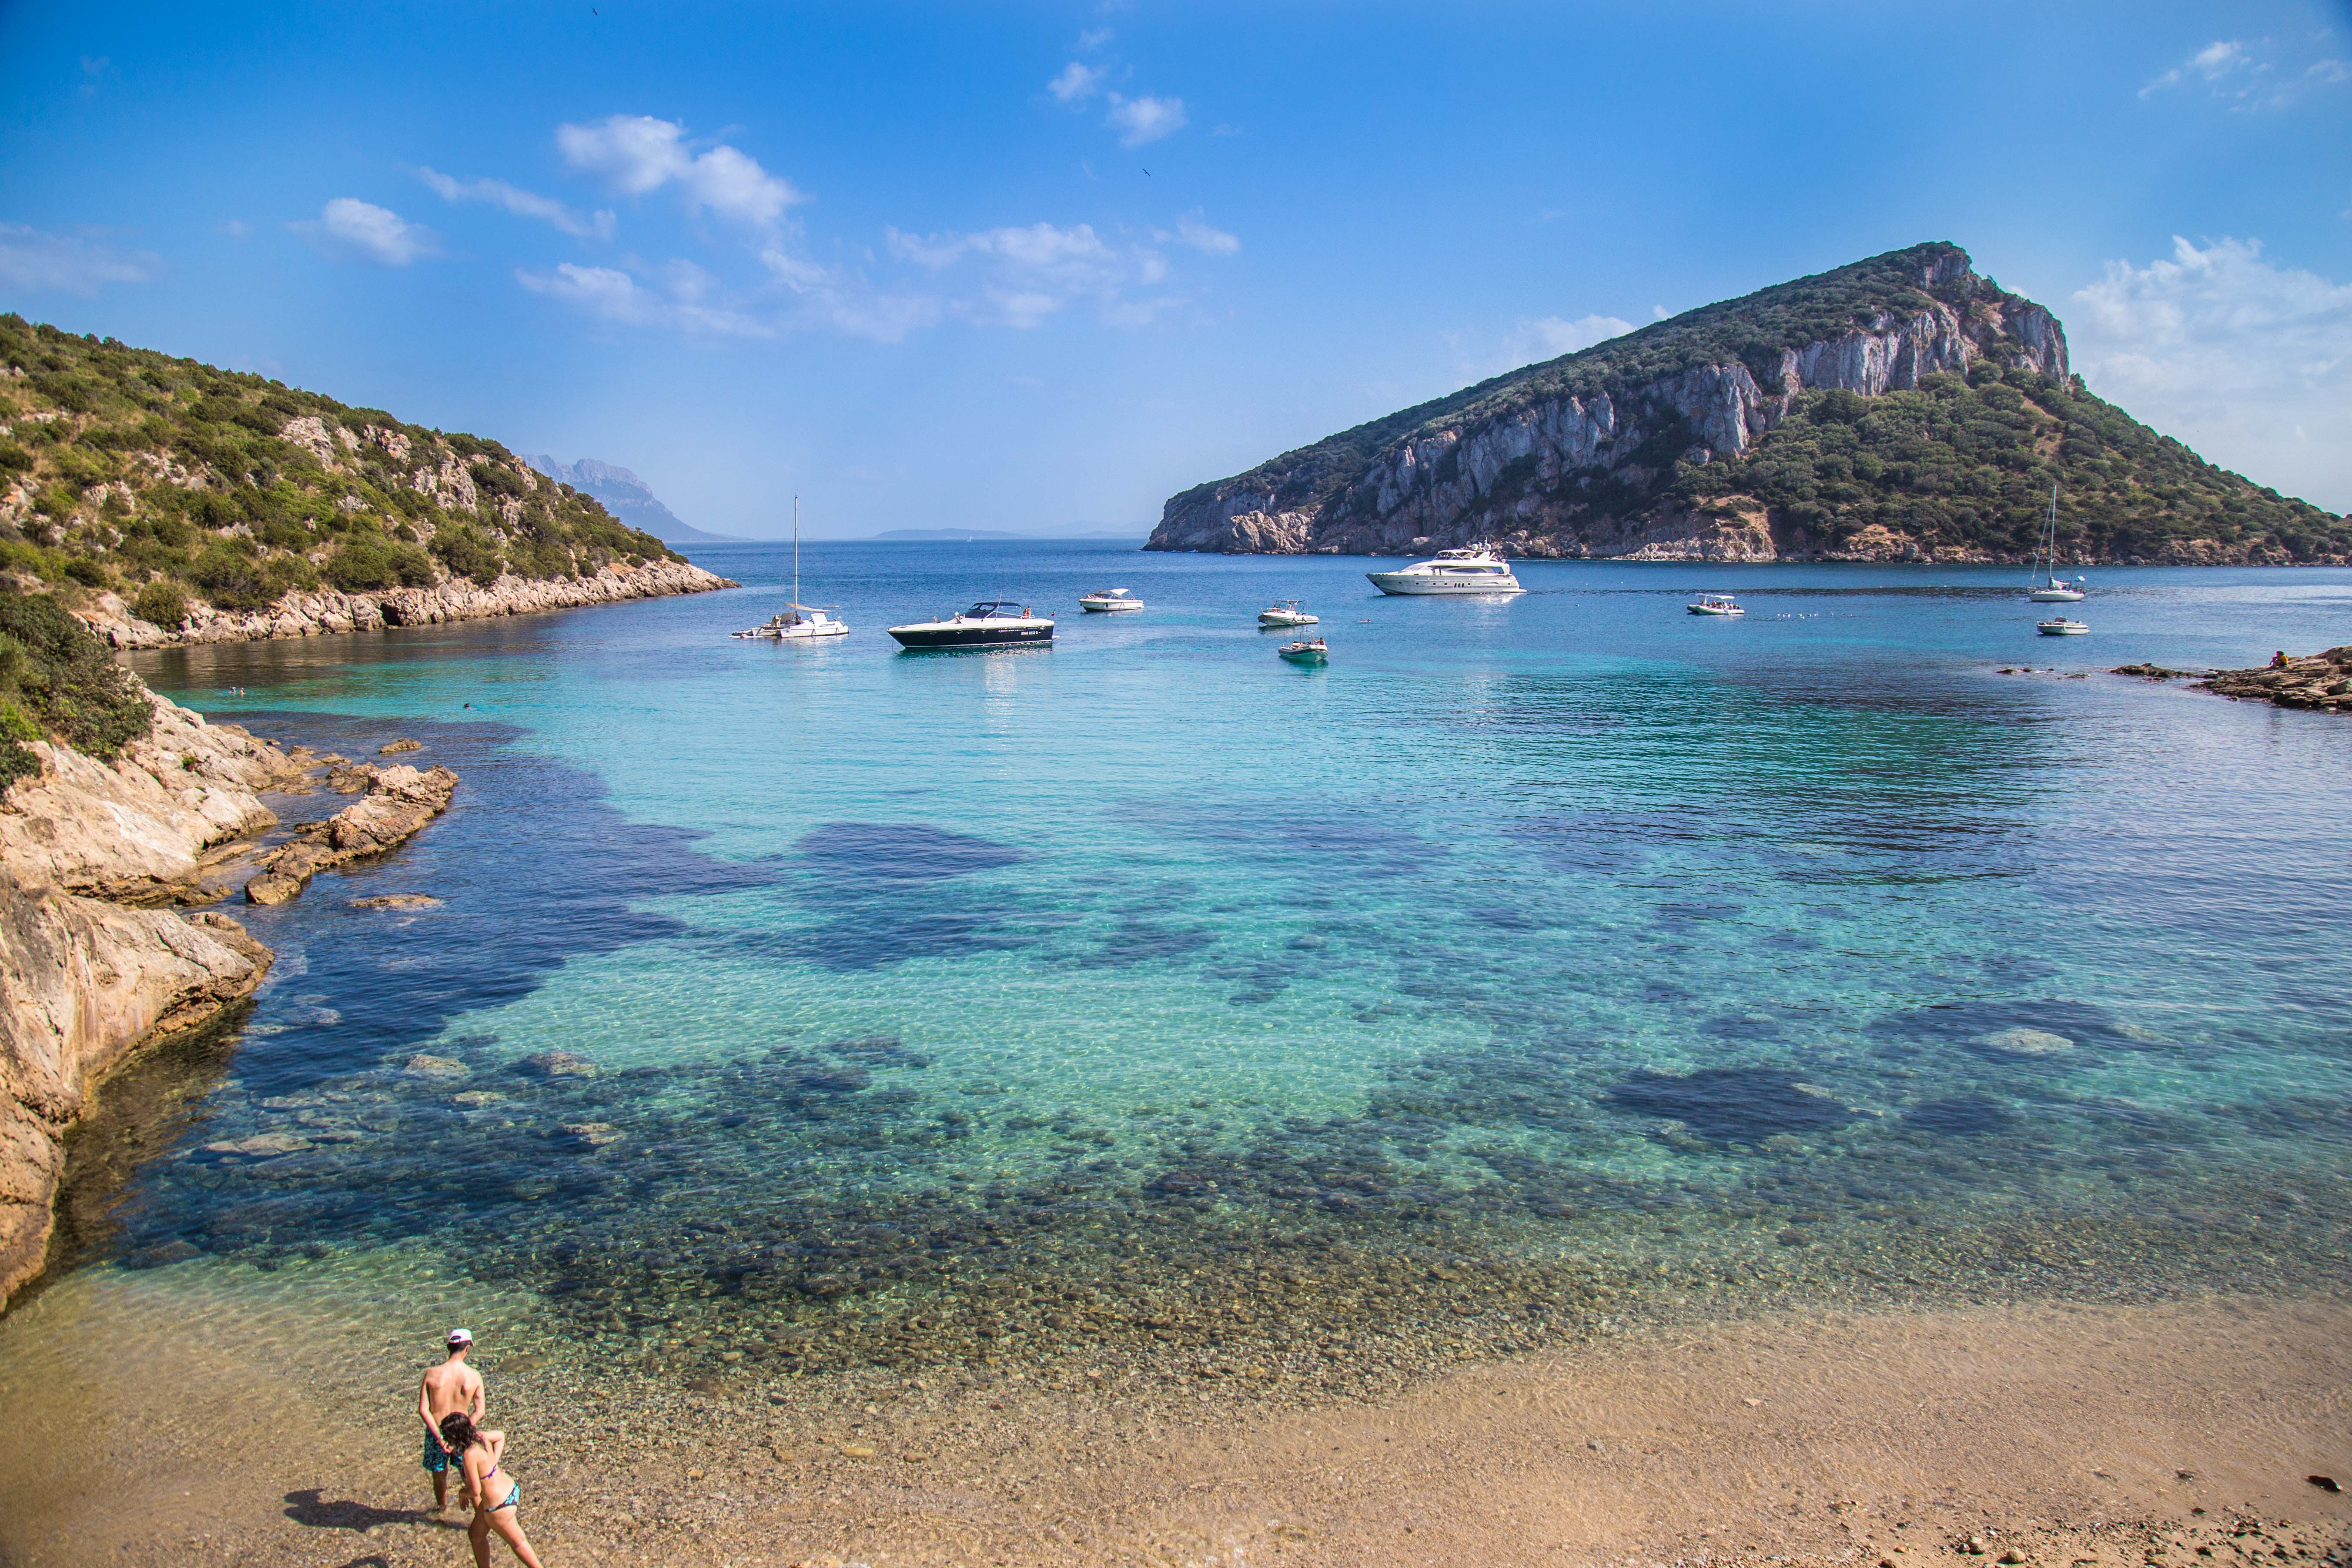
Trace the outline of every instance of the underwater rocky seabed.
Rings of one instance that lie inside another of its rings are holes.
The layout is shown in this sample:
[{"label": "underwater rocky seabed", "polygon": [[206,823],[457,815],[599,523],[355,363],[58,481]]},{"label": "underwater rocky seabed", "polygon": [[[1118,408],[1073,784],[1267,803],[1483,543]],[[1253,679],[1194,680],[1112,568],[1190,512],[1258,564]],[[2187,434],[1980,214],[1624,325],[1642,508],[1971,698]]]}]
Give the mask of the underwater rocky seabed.
[{"label": "underwater rocky seabed", "polygon": [[[360,755],[398,733],[465,778],[455,809],[398,856],[246,918],[280,962],[241,1035],[192,1043],[121,1079],[73,1148],[63,1277],[214,1314],[366,1315],[424,1343],[434,1293],[479,1303],[499,1358],[593,1382],[747,1391],[786,1379],[1149,1373],[1301,1397],[1379,1390],[1439,1363],[1603,1334],[1633,1322],[1795,1306],[1936,1305],[2046,1295],[2133,1301],[2211,1289],[2339,1292],[2346,1280],[2352,993],[2337,968],[2352,808],[2352,726],[2101,677],[1994,676],[1994,661],[2065,654],[2085,669],[2341,625],[2352,573],[2111,573],[2098,652],[1998,641],[2009,595],[1832,569],[1742,576],[1531,565],[1526,599],[1497,605],[1361,599],[1328,563],[1095,560],[1074,549],[1022,563],[1067,599],[1114,571],[1155,605],[1112,626],[1070,618],[1052,653],[903,658],[878,647],[877,611],[836,650],[753,649],[713,635],[763,616],[759,563],[711,562],[753,589],[625,610],[393,637],[173,654],[140,665],[160,691],[220,713],[211,688],[245,686],[255,732]],[[1264,597],[1319,588],[1336,658],[1320,677],[1287,669],[1242,626]],[[881,599],[955,557],[840,546],[833,575]],[[1685,621],[1678,599],[1693,584],[1750,595],[1746,626]],[[429,892],[437,908],[360,910],[352,899]]]}]

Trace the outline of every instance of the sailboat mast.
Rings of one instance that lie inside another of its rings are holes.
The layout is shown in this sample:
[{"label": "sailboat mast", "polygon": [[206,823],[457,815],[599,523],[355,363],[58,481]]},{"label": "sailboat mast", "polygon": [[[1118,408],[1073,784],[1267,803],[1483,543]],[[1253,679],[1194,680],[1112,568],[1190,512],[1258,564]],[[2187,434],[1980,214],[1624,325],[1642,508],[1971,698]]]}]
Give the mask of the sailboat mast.
[{"label": "sailboat mast", "polygon": [[793,498],[793,531],[794,562],[793,600],[796,605],[801,599],[800,578],[800,533],[798,521],[798,499],[796,494]]}]

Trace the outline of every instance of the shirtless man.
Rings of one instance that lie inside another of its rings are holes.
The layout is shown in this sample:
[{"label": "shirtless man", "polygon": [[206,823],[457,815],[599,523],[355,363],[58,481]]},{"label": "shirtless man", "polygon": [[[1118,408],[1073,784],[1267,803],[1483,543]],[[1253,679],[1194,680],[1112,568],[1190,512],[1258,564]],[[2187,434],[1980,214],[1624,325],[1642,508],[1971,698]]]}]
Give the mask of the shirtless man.
[{"label": "shirtless man", "polygon": [[483,1379],[466,1361],[474,1341],[468,1329],[457,1328],[448,1333],[446,1360],[423,1374],[416,1411],[427,1429],[422,1455],[422,1466],[433,1478],[436,1514],[446,1510],[448,1472],[453,1459],[440,1438],[440,1420],[450,1413],[463,1411],[473,1423],[482,1420],[486,1407]]}]

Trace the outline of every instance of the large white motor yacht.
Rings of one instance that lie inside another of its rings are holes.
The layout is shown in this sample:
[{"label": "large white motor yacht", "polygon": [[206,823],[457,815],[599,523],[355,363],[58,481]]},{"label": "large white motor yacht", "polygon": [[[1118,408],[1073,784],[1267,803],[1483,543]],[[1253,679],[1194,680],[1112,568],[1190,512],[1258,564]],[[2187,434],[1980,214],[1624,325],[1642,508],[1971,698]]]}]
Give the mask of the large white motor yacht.
[{"label": "large white motor yacht", "polygon": [[1367,574],[1369,580],[1384,594],[1395,595],[1517,594],[1524,591],[1507,563],[1489,545],[1475,545],[1465,548],[1442,550],[1433,559],[1418,562],[1398,571]]}]

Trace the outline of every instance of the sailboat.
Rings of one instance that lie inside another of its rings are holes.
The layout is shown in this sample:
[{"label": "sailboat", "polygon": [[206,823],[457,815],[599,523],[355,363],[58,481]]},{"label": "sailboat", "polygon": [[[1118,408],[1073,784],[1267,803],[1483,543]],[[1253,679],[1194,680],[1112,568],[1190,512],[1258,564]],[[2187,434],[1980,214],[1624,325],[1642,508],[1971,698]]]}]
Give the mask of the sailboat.
[{"label": "sailboat", "polygon": [[798,496],[793,497],[793,593],[784,610],[761,626],[734,634],[737,637],[758,637],[782,640],[802,640],[845,636],[848,629],[845,623],[833,618],[826,611],[801,604],[800,535],[798,518]]},{"label": "sailboat", "polygon": [[2029,583],[2029,601],[2036,603],[2075,603],[2084,599],[2084,580],[2078,576],[2071,585],[2054,576],[2054,544],[2055,513],[2058,486],[2053,483],[2041,548],[2037,552],[2037,571]]}]

